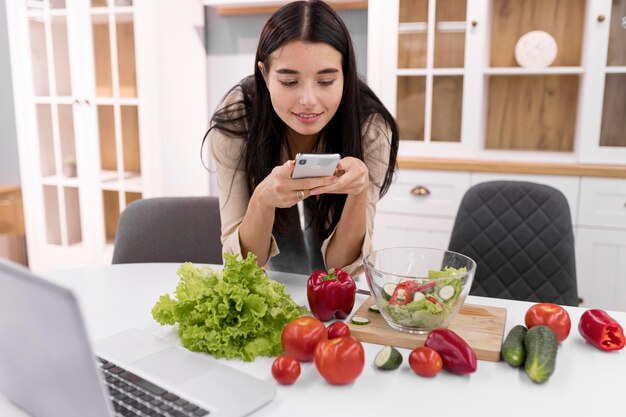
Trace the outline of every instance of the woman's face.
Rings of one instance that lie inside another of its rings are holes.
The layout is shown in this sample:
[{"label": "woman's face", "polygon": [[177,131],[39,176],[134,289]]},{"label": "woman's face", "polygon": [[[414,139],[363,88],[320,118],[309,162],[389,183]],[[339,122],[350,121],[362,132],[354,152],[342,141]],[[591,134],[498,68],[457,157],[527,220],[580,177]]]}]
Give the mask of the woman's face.
[{"label": "woman's face", "polygon": [[306,136],[317,135],[331,119],[337,111],[342,97],[344,77],[342,70],[342,57],[339,51],[325,43],[308,43],[301,41],[295,41],[289,43],[273,52],[270,57],[270,66],[269,71],[263,71],[262,63],[257,63],[263,74],[270,94],[273,107],[278,115],[290,129],[300,135]]}]

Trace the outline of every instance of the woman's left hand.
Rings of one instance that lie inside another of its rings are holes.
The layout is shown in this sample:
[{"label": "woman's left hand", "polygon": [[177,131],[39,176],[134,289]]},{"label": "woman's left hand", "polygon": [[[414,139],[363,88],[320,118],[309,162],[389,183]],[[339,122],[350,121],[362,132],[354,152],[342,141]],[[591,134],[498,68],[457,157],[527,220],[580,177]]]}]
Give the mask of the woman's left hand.
[{"label": "woman's left hand", "polygon": [[360,159],[352,157],[347,157],[340,160],[334,175],[339,179],[336,183],[326,186],[319,187],[311,189],[310,195],[316,195],[328,193],[339,194],[358,195],[364,193],[368,189],[369,183],[369,174],[367,166]]}]

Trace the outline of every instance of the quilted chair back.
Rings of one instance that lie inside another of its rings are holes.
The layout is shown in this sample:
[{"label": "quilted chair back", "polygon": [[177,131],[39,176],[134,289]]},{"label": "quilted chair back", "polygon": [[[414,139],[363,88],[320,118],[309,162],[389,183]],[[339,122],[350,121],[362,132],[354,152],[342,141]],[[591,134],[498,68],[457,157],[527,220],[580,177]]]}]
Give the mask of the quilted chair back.
[{"label": "quilted chair back", "polygon": [[551,302],[564,305],[578,305],[575,262],[575,250],[571,216],[568,202],[561,192],[549,186],[527,182],[505,181],[494,181],[475,185],[465,193],[459,208],[448,249],[467,255],[477,262],[477,270],[470,293],[474,295],[537,302]]},{"label": "quilted chair back", "polygon": [[217,264],[222,264],[221,226],[218,197],[166,197],[150,198],[134,201],[125,208],[121,215],[116,236],[112,264],[158,262],[173,262],[180,263],[187,262]]}]

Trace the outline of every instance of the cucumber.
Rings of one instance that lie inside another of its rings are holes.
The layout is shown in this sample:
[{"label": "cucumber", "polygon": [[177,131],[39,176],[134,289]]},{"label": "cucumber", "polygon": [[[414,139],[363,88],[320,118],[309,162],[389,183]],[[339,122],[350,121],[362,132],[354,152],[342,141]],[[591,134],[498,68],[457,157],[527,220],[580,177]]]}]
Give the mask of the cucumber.
[{"label": "cucumber", "polygon": [[558,343],[554,331],[547,326],[543,325],[537,325],[528,330],[524,339],[524,345],[526,353],[525,366],[525,370],[529,378],[536,383],[543,383],[551,376],[555,368]]},{"label": "cucumber", "polygon": [[373,305],[369,306],[368,310],[375,313],[380,313],[380,309],[379,308],[376,304],[371,304]]},{"label": "cucumber", "polygon": [[416,292],[413,296],[413,301],[421,301],[421,300],[425,299],[425,295],[421,292]]},{"label": "cucumber", "polygon": [[382,294],[385,299],[388,300],[392,297],[396,287],[396,284],[391,283],[387,283],[383,285],[382,290]]},{"label": "cucumber", "polygon": [[451,285],[447,285],[442,287],[439,291],[439,296],[443,301],[447,301],[452,298],[455,294],[455,288]]},{"label": "cucumber", "polygon": [[385,370],[393,370],[399,368],[403,360],[402,356],[399,351],[395,348],[391,346],[386,346],[375,356],[375,366],[380,369]]},{"label": "cucumber", "polygon": [[516,325],[509,332],[502,346],[502,358],[510,365],[517,368],[523,364],[526,356],[524,345],[524,341],[527,331],[526,327],[522,325]]},{"label": "cucumber", "polygon": [[365,325],[369,323],[370,321],[370,320],[364,317],[358,316],[353,316],[351,319],[351,323],[355,324],[356,325]]}]

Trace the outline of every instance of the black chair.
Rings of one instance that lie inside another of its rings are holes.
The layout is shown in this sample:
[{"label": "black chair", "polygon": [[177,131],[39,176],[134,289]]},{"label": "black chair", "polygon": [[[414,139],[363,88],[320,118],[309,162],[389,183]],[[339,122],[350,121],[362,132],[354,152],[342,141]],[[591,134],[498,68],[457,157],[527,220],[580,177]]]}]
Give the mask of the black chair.
[{"label": "black chair", "polygon": [[222,264],[221,226],[219,208],[219,201],[217,197],[160,197],[139,200],[129,204],[121,214],[114,247],[112,264],[156,262],[187,262],[215,264]]},{"label": "black chair", "polygon": [[449,249],[467,255],[477,262],[477,270],[470,293],[474,295],[537,302],[550,302],[575,306],[579,303],[576,283],[575,250],[572,223],[568,202],[561,192],[549,186],[526,182],[506,181],[494,181],[475,185],[468,190],[462,199],[452,232]]}]

